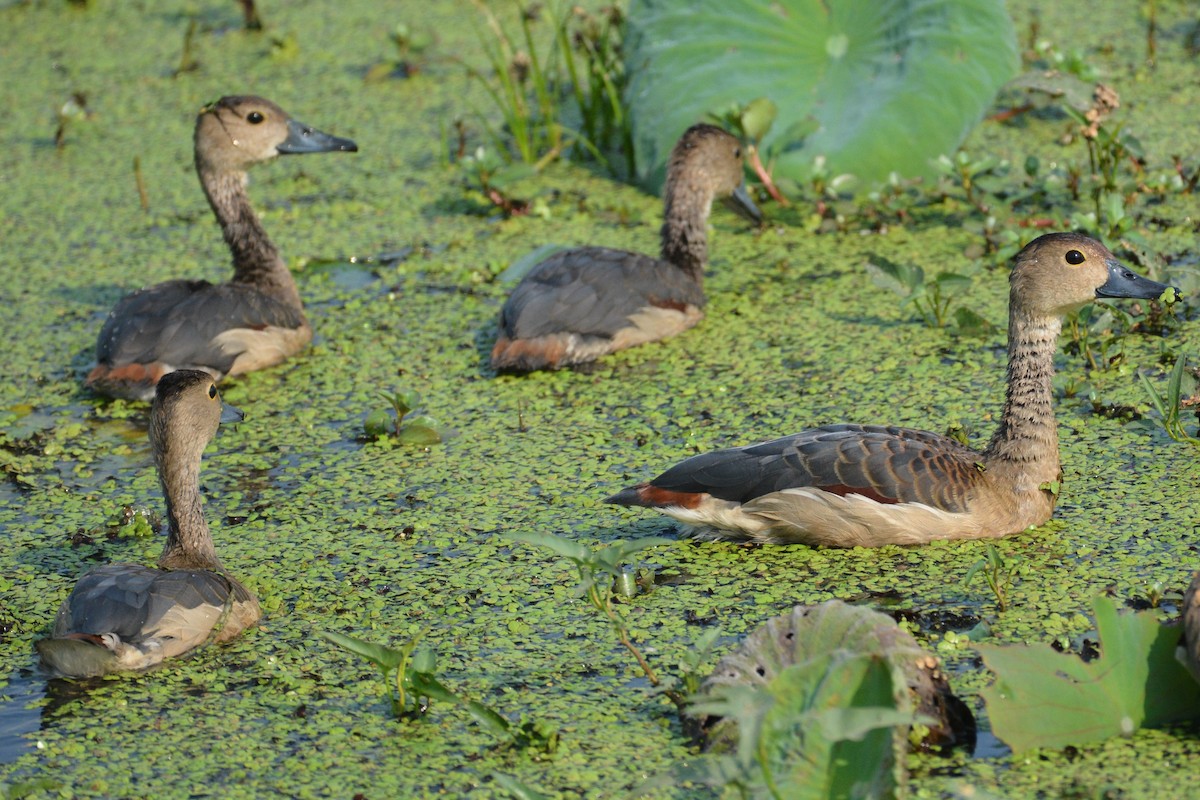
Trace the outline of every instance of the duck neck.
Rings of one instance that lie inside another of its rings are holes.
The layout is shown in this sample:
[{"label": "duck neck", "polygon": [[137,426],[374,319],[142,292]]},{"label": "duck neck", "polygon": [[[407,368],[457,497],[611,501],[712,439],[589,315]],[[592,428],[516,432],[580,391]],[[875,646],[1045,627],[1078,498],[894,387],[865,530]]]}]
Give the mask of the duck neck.
[{"label": "duck neck", "polygon": [[158,563],[162,569],[208,569],[219,570],[221,566],[203,512],[203,501],[199,488],[200,458],[186,459],[187,463],[171,462],[165,456],[156,459],[161,486],[165,497],[168,517],[168,531],[167,540]]},{"label": "duck neck", "polygon": [[689,186],[671,178],[665,188],[664,221],[661,230],[661,258],[679,268],[698,283],[702,282],[704,269],[707,263],[707,244],[706,221],[711,208],[712,198],[711,194],[698,187]]},{"label": "duck neck", "polygon": [[1054,416],[1052,381],[1054,370],[1053,360],[1061,327],[1061,319],[1054,317],[1035,317],[1017,309],[1017,304],[1010,302],[1009,337],[1006,399],[999,426],[984,452],[985,465],[989,468],[1012,465],[1028,480],[1040,484],[1059,479],[1060,468],[1056,421]]},{"label": "duck neck", "polygon": [[219,172],[198,164],[197,169],[206,197],[222,229],[223,235],[233,257],[234,276],[232,282],[250,285],[296,308],[302,307],[299,294],[291,274],[252,208],[245,188],[247,176],[245,172]]}]

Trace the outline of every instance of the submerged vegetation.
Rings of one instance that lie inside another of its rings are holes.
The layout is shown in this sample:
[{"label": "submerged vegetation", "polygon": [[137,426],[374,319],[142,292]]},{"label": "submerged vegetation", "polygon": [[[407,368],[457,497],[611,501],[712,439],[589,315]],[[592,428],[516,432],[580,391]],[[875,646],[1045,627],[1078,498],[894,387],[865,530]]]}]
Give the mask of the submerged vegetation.
[{"label": "submerged vegetation", "polygon": [[[1104,782],[1140,797],[1170,793],[1199,764],[1191,726],[1144,729],[1191,716],[1192,686],[1167,664],[1182,590],[1195,566],[1195,456],[1195,375],[1200,154],[1183,135],[1194,99],[1200,25],[1179,5],[1009,3],[1020,48],[1001,13],[991,79],[1025,72],[967,116],[991,115],[957,148],[964,126],[909,171],[857,167],[821,147],[826,121],[759,82],[695,78],[673,61],[645,63],[668,3],[595,6],[431,0],[418,19],[385,19],[371,2],[274,5],[234,4],[167,4],[163,10],[40,2],[0,4],[0,49],[20,79],[0,82],[8,116],[0,124],[5,328],[11,379],[0,387],[0,522],[9,538],[0,575],[0,731],[0,790],[14,796],[138,796],[160,782],[167,752],[178,791],[233,796],[620,796],[650,785],[655,796],[787,795],[866,782],[877,795],[946,796],[1086,796]],[[204,478],[225,561],[263,599],[264,625],[241,641],[153,673],[72,686],[45,680],[30,651],[76,576],[97,561],[141,560],[158,551],[157,520],[137,510],[158,503],[140,404],[99,401],[80,388],[100,321],[117,296],[162,279],[223,277],[228,265],[190,175],[188,126],[201,103],[252,82],[278,95],[304,119],[341,115],[365,159],[313,175],[286,158],[255,192],[293,263],[318,338],[304,359],[223,385],[249,422],[222,435],[222,470]],[[980,443],[960,422],[997,415],[1002,398],[1007,257],[1045,230],[1077,227],[1099,234],[1138,271],[1183,287],[1182,301],[1087,307],[1067,320],[1056,382],[1064,474],[1054,521],[1005,540],[842,551],[681,541],[667,523],[603,507],[599,499],[664,461],[835,421],[952,422],[965,445]],[[676,138],[675,116],[719,120],[741,135],[772,224],[749,234],[715,212],[707,318],[688,334],[603,361],[589,371],[494,377],[485,365],[504,291],[533,251],[581,241],[652,251],[662,203],[602,175],[653,180],[655,137]],[[907,753],[932,725],[927,714],[906,704],[893,663],[808,636],[815,650],[765,685],[704,691],[714,664],[770,616],[835,599],[888,613],[917,648],[946,658],[938,673],[972,711],[987,710],[990,749]],[[808,4],[703,3],[695,19],[720,47],[735,34],[718,10],[801,9],[771,27],[791,31]],[[850,66],[853,41],[832,28],[807,45],[819,65]],[[701,753],[693,736],[706,715],[726,717],[724,750]],[[1038,705],[1063,696],[1072,706],[1044,737]],[[373,664],[383,681],[312,633],[368,630],[324,637]],[[951,4],[998,14],[996,2]]]}]

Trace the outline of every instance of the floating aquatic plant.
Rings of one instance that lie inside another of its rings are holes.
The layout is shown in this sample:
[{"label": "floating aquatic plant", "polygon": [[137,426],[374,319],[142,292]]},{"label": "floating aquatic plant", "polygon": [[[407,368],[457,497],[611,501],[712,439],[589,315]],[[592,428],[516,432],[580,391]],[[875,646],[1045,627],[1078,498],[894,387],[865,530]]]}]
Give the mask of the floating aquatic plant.
[{"label": "floating aquatic plant", "polygon": [[[969,585],[976,575],[982,574],[996,601],[998,610],[1002,613],[1008,609],[1011,590],[1017,577],[1021,559],[1017,557],[1004,558],[994,544],[990,542],[986,544],[985,555],[974,563],[968,571],[962,582],[964,586]],[[1061,487],[1055,482],[1042,488],[1057,495]]]},{"label": "floating aquatic plant", "polygon": [[927,737],[940,744],[973,742],[974,723],[964,705],[951,695],[937,658],[923,651],[893,619],[872,610],[833,601],[817,606],[797,606],[754,631],[734,651],[721,660],[687,710],[690,716],[710,718],[703,757],[683,765],[643,787],[646,791],[687,779],[711,786],[737,789],[743,797],[764,798],[895,797],[905,782],[903,760],[910,743],[910,725],[919,743]]},{"label": "floating aquatic plant", "polygon": [[1139,727],[1154,727],[1200,715],[1200,687],[1174,656],[1180,633],[1179,628],[1161,625],[1153,612],[1118,614],[1113,600],[1101,596],[1092,601],[1101,655],[1088,663],[1071,653],[1058,653],[1047,644],[1011,645],[976,645],[987,667],[997,676],[994,683],[982,692],[995,735],[1019,753],[1038,747],[1058,748],[1095,742],[1114,736],[1131,736]]},{"label": "floating aquatic plant", "polygon": [[409,417],[408,415],[419,405],[419,396],[414,393],[381,393],[381,397],[389,403],[390,409],[375,409],[367,413],[363,424],[365,435],[376,438],[389,435],[399,442],[407,445],[425,446],[441,442],[442,438],[437,423],[433,418],[423,415]]},{"label": "floating aquatic plant", "polygon": [[[917,264],[893,262],[875,255],[866,267],[873,283],[880,287],[892,291],[914,307],[929,327],[945,327],[951,318],[950,306],[958,296],[965,293],[972,281],[972,276],[943,270],[927,280],[924,268]],[[973,316],[962,315],[963,325],[974,329],[988,323],[972,311]]]},{"label": "floating aquatic plant", "polygon": [[426,52],[432,45],[434,40],[432,35],[424,29],[401,22],[396,25],[389,37],[397,50],[397,57],[380,61],[369,68],[365,76],[365,81],[369,83],[376,82],[395,77],[402,78],[412,77],[421,71]]},{"label": "floating aquatic plant", "polygon": [[549,753],[557,748],[558,734],[556,729],[527,718],[515,725],[496,711],[477,701],[467,699],[450,690],[436,677],[437,661],[435,652],[429,646],[420,643],[420,637],[414,638],[397,649],[332,631],[321,631],[322,636],[338,646],[366,659],[378,668],[387,690],[393,714],[396,718],[412,718],[425,713],[433,700],[462,705],[479,725],[490,733],[522,749],[529,748]]},{"label": "floating aquatic plant", "polygon": [[1139,373],[1139,380],[1158,416],[1160,423],[1170,437],[1176,441],[1200,446],[1200,438],[1187,431],[1182,415],[1185,404],[1194,407],[1200,404],[1196,396],[1197,380],[1195,375],[1186,370],[1186,356],[1181,354],[1176,359],[1168,379],[1166,394],[1161,393],[1149,380],[1144,373]]},{"label": "floating aquatic plant", "polygon": [[[621,590],[629,581],[625,564],[633,554],[650,547],[671,543],[671,540],[660,537],[649,537],[633,541],[621,540],[596,550],[564,537],[546,533],[512,533],[510,538],[548,549],[569,560],[577,569],[580,581],[575,590],[576,596],[586,599],[590,605],[606,617],[619,641],[633,656],[653,687],[660,687],[664,682],[632,639],[628,623],[615,604],[615,595],[627,593]],[[680,708],[685,702],[684,694],[670,686],[662,687],[662,692]]]},{"label": "floating aquatic plant", "polygon": [[775,158],[775,175],[805,184],[815,157],[825,155],[834,174],[849,172],[871,185],[886,180],[893,171],[907,176],[931,174],[930,159],[954,151],[989,106],[999,88],[1018,71],[1017,46],[1011,20],[999,0],[783,0],[769,4],[755,0],[632,0],[628,14],[625,63],[631,76],[627,97],[632,111],[638,178],[649,186],[662,186],[667,156],[679,132],[703,117],[757,97],[768,97],[780,110],[774,127],[761,146]]}]

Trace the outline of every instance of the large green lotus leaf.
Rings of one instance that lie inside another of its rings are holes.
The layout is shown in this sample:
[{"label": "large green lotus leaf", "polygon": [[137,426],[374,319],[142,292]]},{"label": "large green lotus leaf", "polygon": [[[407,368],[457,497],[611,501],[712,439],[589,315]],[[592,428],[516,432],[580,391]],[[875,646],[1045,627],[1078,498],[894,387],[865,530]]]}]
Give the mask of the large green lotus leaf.
[{"label": "large green lotus leaf", "polygon": [[999,88],[1016,74],[1019,61],[1012,23],[999,0],[631,0],[626,55],[638,177],[655,190],[663,185],[666,158],[679,135],[691,124],[763,96],[775,102],[779,113],[762,146],[776,158],[775,176],[804,181],[816,156],[824,156],[832,174],[851,172],[868,184],[882,181],[893,171],[906,176],[931,175],[933,157],[954,151],[989,106]]},{"label": "large green lotus leaf", "polygon": [[982,692],[995,735],[1018,753],[1036,747],[1058,748],[1102,740],[1117,735],[1131,735],[1136,729],[1196,717],[1200,712],[1200,687],[1173,657],[1180,629],[1161,625],[1152,612],[1118,614],[1111,598],[1099,597],[1093,602],[1101,653],[1099,658],[1086,663],[1074,655],[1055,652],[1049,645],[977,645],[987,667],[997,675],[994,684]]}]

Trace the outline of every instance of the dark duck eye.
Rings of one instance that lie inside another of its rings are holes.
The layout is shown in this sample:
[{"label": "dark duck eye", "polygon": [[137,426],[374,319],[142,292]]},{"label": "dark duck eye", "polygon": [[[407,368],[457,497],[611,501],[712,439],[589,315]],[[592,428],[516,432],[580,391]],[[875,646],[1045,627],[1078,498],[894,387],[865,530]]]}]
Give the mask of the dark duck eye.
[{"label": "dark duck eye", "polygon": [[249,123],[254,124],[258,124],[264,121],[265,118],[263,114],[257,111],[253,111],[248,114],[246,118]]},{"label": "dark duck eye", "polygon": [[1070,250],[1065,255],[1065,260],[1072,265],[1079,265],[1085,261],[1085,257],[1079,250]]},{"label": "dark duck eye", "polygon": [[208,395],[210,399],[216,399],[218,393],[215,385],[210,384],[208,391]]}]

